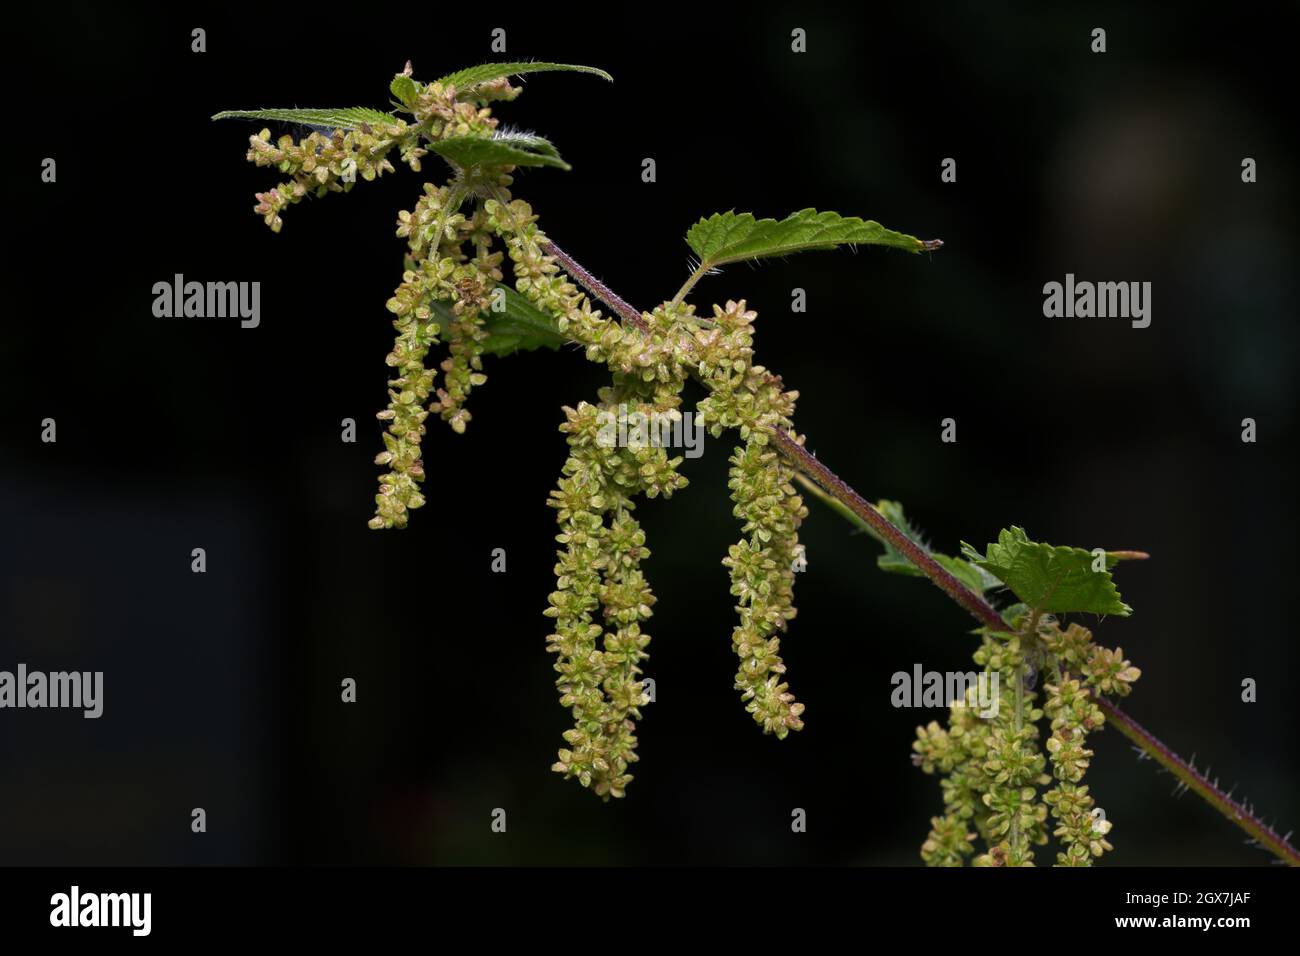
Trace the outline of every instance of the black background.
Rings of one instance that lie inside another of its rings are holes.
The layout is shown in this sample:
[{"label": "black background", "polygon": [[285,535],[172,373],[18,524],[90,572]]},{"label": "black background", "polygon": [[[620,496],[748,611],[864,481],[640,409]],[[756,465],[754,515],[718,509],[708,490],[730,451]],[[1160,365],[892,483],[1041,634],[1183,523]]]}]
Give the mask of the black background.
[{"label": "black background", "polygon": [[[384,303],[401,277],[394,216],[443,173],[436,162],[290,209],[278,237],[252,216],[253,195],[279,179],[242,161],[251,125],[207,120],[219,109],[386,104],[389,78],[410,58],[419,80],[502,57],[593,63],[617,78],[537,74],[499,117],[552,138],[574,170],[522,172],[516,184],[550,236],[637,306],[669,298],[687,274],[685,229],[701,215],[733,208],[773,217],[813,205],[947,243],[932,257],[863,249],[732,268],[697,287],[700,306],[744,296],[758,312],[757,354],[802,393],[796,422],[820,457],[866,496],[899,498],[939,549],[988,540],[1013,522],[1051,543],[1149,550],[1152,561],[1121,567],[1117,583],[1136,614],[1097,629],[1145,672],[1125,709],[1288,831],[1299,816],[1292,601],[1295,559],[1295,122],[1283,75],[1295,36],[1272,11],[1104,5],[873,5],[831,14],[803,6],[470,9],[418,5],[135,13],[62,5],[24,14],[7,37],[6,320],[0,348],[0,668],[104,670],[105,716],[94,722],[68,712],[0,712],[0,863],[914,863],[940,790],[908,762],[914,725],[943,715],[890,706],[893,671],[969,669],[971,620],[927,583],[877,573],[874,545],[815,502],[803,533],[810,557],[784,652],[808,728],[782,742],[760,735],[732,688],[731,603],[721,558],[738,533],[726,495],[726,439],[686,466],[690,489],[642,507],[657,597],[647,674],[657,682],[628,799],[607,805],[548,771],[568,715],[556,704],[543,609],[552,584],[554,514],[544,503],[564,458],[560,406],[592,398],[605,375],[572,350],[491,361],[464,437],[431,423],[425,453],[430,504],[405,532],[369,532],[391,328]],[[1114,826],[1114,864],[1265,864],[1266,856],[1109,732],[1097,739],[1091,787]],[[196,280],[262,282],[262,324],[153,318],[151,286],[177,273]],[[1153,323],[1042,317],[1042,284],[1070,272],[1082,279],[1153,282]],[[190,808],[207,809],[208,833],[190,833]],[[342,678],[358,680],[359,703],[339,702]],[[1108,30],[1108,53],[1088,52],[1094,26]],[[939,442],[942,418],[958,420],[957,444]],[[1259,703],[1240,702],[1244,677],[1259,681]],[[957,158],[958,182],[940,183],[942,158]],[[495,26],[507,29],[506,57],[488,48]],[[1259,182],[1240,182],[1244,156],[1258,160]],[[58,444],[39,441],[43,418],[57,419]],[[193,547],[207,549],[207,574],[190,573]],[[807,290],[808,313],[790,313],[792,288]],[[792,808],[807,810],[808,833],[790,833]],[[1259,442],[1240,442],[1242,418],[1258,421]],[[57,158],[57,183],[39,182],[44,157]],[[207,53],[190,52],[192,28],[207,29]],[[342,418],[358,421],[357,443],[340,442]],[[808,53],[790,52],[793,28],[807,30]],[[507,834],[489,832],[496,807],[508,811]],[[490,573],[496,547],[507,549],[508,573]],[[656,159],[657,183],[640,181],[644,157]]]}]

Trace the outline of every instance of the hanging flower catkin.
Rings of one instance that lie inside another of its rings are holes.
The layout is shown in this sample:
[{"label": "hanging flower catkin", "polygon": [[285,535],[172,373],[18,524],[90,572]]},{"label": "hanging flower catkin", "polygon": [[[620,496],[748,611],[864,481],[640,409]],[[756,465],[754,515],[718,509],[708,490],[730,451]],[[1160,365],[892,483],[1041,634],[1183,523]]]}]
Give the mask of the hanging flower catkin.
[{"label": "hanging flower catkin", "polygon": [[793,486],[793,473],[767,439],[769,428],[789,429],[797,392],[783,392],[781,378],[752,363],[753,313],[741,302],[715,308],[713,328],[699,334],[699,370],[710,394],[699,403],[699,412],[715,437],[726,428],[737,428],[745,442],[730,458],[729,486],[744,536],[722,561],[729,569],[740,622],[733,632],[733,646],[741,662],[735,684],[757,724],[779,738],[803,727],[804,704],[797,702],[782,678],[787,668],[779,654],[780,636],[797,613],[793,603],[794,568],[799,552],[798,529],[808,511]]}]

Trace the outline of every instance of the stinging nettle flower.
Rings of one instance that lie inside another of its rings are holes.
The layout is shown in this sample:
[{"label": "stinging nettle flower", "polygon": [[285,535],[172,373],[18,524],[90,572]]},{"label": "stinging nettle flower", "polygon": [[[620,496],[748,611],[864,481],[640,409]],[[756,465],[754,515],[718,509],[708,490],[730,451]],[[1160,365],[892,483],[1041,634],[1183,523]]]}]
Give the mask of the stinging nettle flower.
[{"label": "stinging nettle flower", "polygon": [[[1056,823],[1049,832],[1061,848],[1055,857],[1057,866],[1086,866],[1112,848],[1106,837],[1114,825],[1097,810],[1084,779],[1094,752],[1086,746],[1087,735],[1102,728],[1105,715],[1094,699],[1097,692],[1124,696],[1139,673],[1118,650],[1110,651],[1093,645],[1091,632],[1074,622],[1063,629],[1053,616],[1023,611],[1008,632],[981,629],[982,641],[973,658],[988,672],[997,672],[1012,701],[1003,696],[997,713],[990,721],[979,718],[973,690],[966,701],[953,703],[947,729],[935,722],[917,729],[913,761],[924,773],[941,775],[945,814],[931,819],[931,830],[921,848],[922,861],[931,866],[963,866],[977,836],[984,840],[988,849],[971,860],[977,866],[1034,865],[1034,847],[1049,843],[1048,815]],[[1031,689],[1041,676],[1045,699],[1042,709],[1035,707],[1036,693]],[[1039,723],[1046,718],[1050,734],[1039,748]]]}]

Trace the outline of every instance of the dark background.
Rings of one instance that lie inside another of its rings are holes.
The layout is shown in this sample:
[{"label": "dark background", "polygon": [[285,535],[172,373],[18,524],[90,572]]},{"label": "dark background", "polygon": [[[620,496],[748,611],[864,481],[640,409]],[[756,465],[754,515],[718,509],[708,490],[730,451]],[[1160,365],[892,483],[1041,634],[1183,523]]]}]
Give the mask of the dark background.
[{"label": "dark background", "polygon": [[[1295,137],[1290,18],[1260,9],[1087,4],[1059,6],[910,4],[820,14],[807,5],[518,11],[425,5],[141,13],[58,5],[11,25],[6,45],[7,320],[0,342],[0,668],[105,670],[105,716],[93,722],[67,711],[0,712],[0,863],[915,863],[940,789],[908,762],[914,725],[944,716],[889,705],[893,671],[969,669],[972,620],[927,583],[878,573],[874,545],[813,501],[796,620],[783,647],[808,728],[782,742],[760,734],[733,691],[732,604],[721,559],[738,532],[726,493],[727,440],[709,441],[679,497],[642,506],[657,603],[647,672],[659,690],[640,727],[642,759],[626,800],[606,805],[548,770],[569,715],[557,705],[542,609],[552,585],[554,514],[544,503],[564,458],[560,406],[592,398],[605,373],[572,350],[491,361],[464,437],[431,422],[425,450],[431,503],[404,532],[369,532],[391,330],[384,303],[401,277],[395,215],[444,172],[437,162],[289,209],[278,237],[252,216],[253,195],[279,179],[243,161],[250,125],[207,120],[218,109],[387,104],[387,82],[409,57],[422,81],[483,60],[532,58],[598,64],[617,80],[541,73],[497,116],[551,137],[575,169],[523,172],[515,183],[553,238],[639,307],[669,298],[687,274],[684,230],[701,215],[733,208],[773,217],[814,205],[947,243],[931,257],[866,248],[732,268],[696,288],[699,305],[744,296],[759,312],[757,354],[802,393],[796,422],[820,457],[868,497],[900,498],[937,548],[987,541],[1012,522],[1053,543],[1149,550],[1152,561],[1120,568],[1117,581],[1135,616],[1096,629],[1144,671],[1125,708],[1174,748],[1253,801],[1284,833],[1300,820],[1292,594],[1297,574],[1295,480]],[[1114,864],[1266,864],[1242,834],[1109,732],[1096,739],[1091,788],[1113,821]],[[1044,319],[1041,286],[1070,272],[1082,279],[1153,282],[1153,325],[1140,331],[1117,319]],[[262,282],[262,324],[153,319],[151,286],[180,272],[188,279]],[[190,833],[190,808],[207,809],[208,833]],[[339,702],[342,678],[358,680],[359,703]],[[1108,30],[1108,53],[1088,52],[1094,26]],[[791,288],[807,290],[808,313],[790,314]],[[207,549],[208,573],[190,573],[191,548]],[[1257,419],[1259,443],[1241,443],[1241,418]],[[1259,681],[1259,703],[1240,702],[1242,678]],[[57,158],[57,184],[39,182],[43,157]],[[489,51],[494,26],[507,29],[507,55]],[[958,182],[940,183],[942,158],[957,158]],[[808,811],[808,833],[790,833],[793,807]],[[44,417],[57,419],[58,444],[40,443]],[[1240,182],[1244,156],[1258,160],[1258,183]],[[790,52],[792,28],[807,29],[808,53]],[[207,53],[189,52],[193,27],[207,29]],[[496,807],[508,810],[508,834],[489,832]],[[958,420],[957,444],[938,440],[947,416]],[[490,573],[496,547],[507,549],[508,573]],[[658,182],[641,182],[642,158],[656,159]],[[346,417],[358,421],[357,443],[339,441]]]}]

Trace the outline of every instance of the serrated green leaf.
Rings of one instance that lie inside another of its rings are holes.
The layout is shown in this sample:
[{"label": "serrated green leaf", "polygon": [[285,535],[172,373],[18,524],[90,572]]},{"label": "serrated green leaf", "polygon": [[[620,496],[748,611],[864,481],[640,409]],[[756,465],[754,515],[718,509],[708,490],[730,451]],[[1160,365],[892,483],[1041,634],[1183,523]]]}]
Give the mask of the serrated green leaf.
[{"label": "serrated green leaf", "polygon": [[870,244],[892,247],[915,253],[941,245],[937,240],[928,242],[884,228],[879,223],[808,208],[795,213],[783,220],[757,219],[750,213],[718,213],[701,220],[688,231],[686,241],[700,261],[702,270],[740,261],[791,254],[804,251],[832,249],[840,245]]},{"label": "serrated green leaf", "polygon": [[461,168],[481,166],[550,166],[566,170],[572,168],[560,158],[555,147],[542,137],[520,133],[505,133],[490,137],[465,135],[427,143],[428,150],[437,153]]},{"label": "serrated green leaf", "polygon": [[412,106],[419,93],[419,86],[408,74],[398,73],[390,84],[390,92],[398,101],[408,108]]},{"label": "serrated green leaf", "polygon": [[387,128],[398,120],[391,114],[364,107],[332,109],[268,109],[245,111],[224,111],[214,115],[211,119],[242,119],[275,121],[350,130],[359,128],[363,124]]},{"label": "serrated green leaf", "polygon": [[1080,548],[1058,547],[1030,540],[1022,528],[1013,526],[1000,532],[998,542],[989,544],[984,555],[963,541],[963,556],[995,576],[1021,600],[1032,608],[1058,614],[1084,612],[1100,615],[1111,614],[1128,617],[1133,610],[1121,601],[1110,571],[1120,558],[1113,554],[1106,554],[1106,570],[1096,571],[1092,569],[1095,558],[1092,552]]},{"label": "serrated green leaf", "polygon": [[[483,345],[484,355],[507,356],[519,351],[531,351],[540,348],[558,349],[568,341],[557,329],[553,318],[535,307],[530,301],[508,286],[503,284],[495,287],[494,291],[501,290],[504,309],[499,312],[489,308],[480,313],[484,321],[483,328],[489,334]],[[454,318],[444,303],[432,302],[432,311],[439,316],[439,323],[445,332]]]},{"label": "serrated green leaf", "polygon": [[460,92],[467,92],[483,83],[506,77],[535,72],[554,71],[583,72],[599,76],[608,81],[613,82],[612,76],[603,70],[588,66],[543,62],[524,62],[487,63],[461,70],[443,77],[439,82],[444,86],[451,84]]}]

